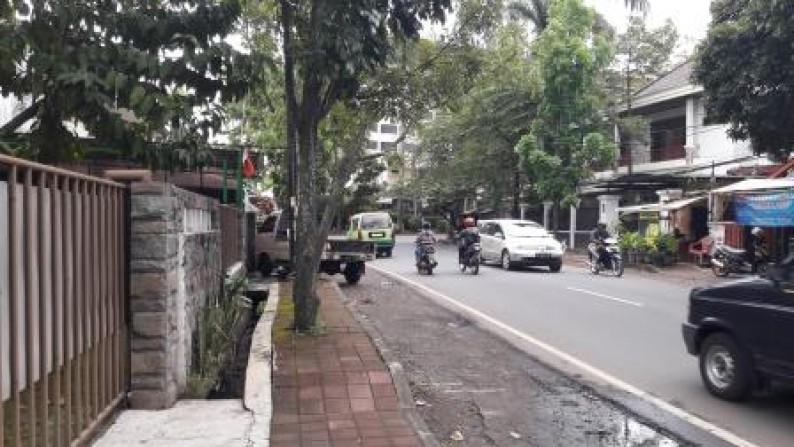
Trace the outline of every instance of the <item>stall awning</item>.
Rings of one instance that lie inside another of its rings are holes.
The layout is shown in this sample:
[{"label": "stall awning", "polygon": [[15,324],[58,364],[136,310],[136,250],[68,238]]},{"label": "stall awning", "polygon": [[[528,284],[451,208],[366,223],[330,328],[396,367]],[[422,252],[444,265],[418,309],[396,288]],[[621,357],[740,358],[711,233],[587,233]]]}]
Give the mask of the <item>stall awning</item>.
[{"label": "stall awning", "polygon": [[678,210],[689,206],[707,199],[707,196],[704,195],[702,196],[681,199],[667,203],[661,206],[661,210],[672,211]]},{"label": "stall awning", "polygon": [[673,211],[681,209],[701,201],[706,200],[706,196],[697,196],[699,197],[685,198],[662,204],[657,203],[623,207],[617,208],[618,212],[627,213],[625,214],[648,212]]},{"label": "stall awning", "polygon": [[660,204],[656,203],[652,204],[647,204],[631,206],[620,207],[616,210],[621,213],[628,214],[638,213],[645,212],[656,212],[660,211]]},{"label": "stall awning", "polygon": [[777,179],[750,179],[739,182],[720,188],[714,190],[711,192],[718,194],[725,194],[743,192],[749,192],[771,190],[777,190],[794,189],[794,178],[781,178]]}]

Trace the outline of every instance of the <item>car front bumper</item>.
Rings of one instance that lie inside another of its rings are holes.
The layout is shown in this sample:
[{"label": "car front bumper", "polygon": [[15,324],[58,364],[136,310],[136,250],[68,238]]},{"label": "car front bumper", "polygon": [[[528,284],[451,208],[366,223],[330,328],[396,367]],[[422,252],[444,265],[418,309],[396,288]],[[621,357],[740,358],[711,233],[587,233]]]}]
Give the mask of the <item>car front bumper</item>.
[{"label": "car front bumper", "polygon": [[512,263],[519,265],[525,265],[529,266],[536,265],[543,265],[558,264],[562,262],[562,252],[546,252],[524,251],[518,251],[510,254],[510,259]]},{"label": "car front bumper", "polygon": [[698,327],[692,324],[688,323],[682,323],[682,333],[683,337],[686,347],[688,353],[692,355],[698,355],[697,336],[697,331]]}]

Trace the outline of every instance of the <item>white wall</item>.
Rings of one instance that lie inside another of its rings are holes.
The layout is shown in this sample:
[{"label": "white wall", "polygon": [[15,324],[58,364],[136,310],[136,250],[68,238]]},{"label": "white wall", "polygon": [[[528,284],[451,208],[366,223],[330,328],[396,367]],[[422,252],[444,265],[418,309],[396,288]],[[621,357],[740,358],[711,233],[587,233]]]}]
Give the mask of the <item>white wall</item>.
[{"label": "white wall", "polygon": [[728,125],[711,125],[696,128],[696,140],[697,148],[695,158],[702,161],[718,160],[728,160],[744,156],[752,155],[752,152],[749,141],[734,141],[727,136]]}]

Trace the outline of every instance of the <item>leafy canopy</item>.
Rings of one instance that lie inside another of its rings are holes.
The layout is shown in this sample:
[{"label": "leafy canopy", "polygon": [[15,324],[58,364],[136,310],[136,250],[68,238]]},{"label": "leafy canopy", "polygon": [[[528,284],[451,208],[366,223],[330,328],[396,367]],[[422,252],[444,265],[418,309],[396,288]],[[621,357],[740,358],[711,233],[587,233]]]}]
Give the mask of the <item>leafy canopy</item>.
[{"label": "leafy canopy", "polygon": [[423,176],[415,186],[437,208],[454,216],[463,210],[465,199],[481,196],[480,205],[500,211],[504,209],[503,199],[510,198],[515,205],[521,195],[522,176],[518,169],[518,159],[514,149],[521,136],[529,131],[537,101],[529,54],[530,46],[526,32],[518,23],[512,22],[496,28],[482,50],[477,53],[482,61],[481,68],[469,89],[423,131],[420,146],[421,165],[427,168],[429,175]]},{"label": "leafy canopy", "polygon": [[612,46],[602,35],[594,32],[595,12],[582,4],[581,0],[552,0],[549,17],[549,25],[541,34],[536,42],[533,62],[540,84],[540,99],[530,133],[523,137],[516,148],[522,158],[522,164],[540,199],[571,205],[576,201],[578,183],[588,177],[593,165],[609,163],[614,156],[615,148],[604,135],[605,126],[601,112],[602,95],[597,81],[600,74],[612,60]]},{"label": "leafy canopy", "polygon": [[730,123],[729,135],[736,139],[750,139],[755,153],[766,153],[775,158],[786,159],[794,147],[794,116],[791,112],[794,107],[794,59],[791,54],[794,43],[794,2],[759,0],[716,0],[711,5],[712,20],[706,39],[698,49],[694,76],[704,87],[707,99],[706,108],[710,121]]},{"label": "leafy canopy", "polygon": [[150,1],[124,0],[51,0],[17,1],[1,0],[0,5],[0,93],[28,99],[30,105],[0,130],[0,136],[7,137],[32,118],[33,126],[26,142],[40,161],[55,161],[72,158],[76,149],[73,129],[63,123],[69,121],[79,122],[96,138],[122,147],[140,149],[143,142],[162,138],[166,128],[180,129],[182,135],[207,137],[211,130],[220,127],[222,116],[216,104],[240,96],[245,90],[251,74],[252,61],[223,41],[235,29],[241,10],[237,0]]}]

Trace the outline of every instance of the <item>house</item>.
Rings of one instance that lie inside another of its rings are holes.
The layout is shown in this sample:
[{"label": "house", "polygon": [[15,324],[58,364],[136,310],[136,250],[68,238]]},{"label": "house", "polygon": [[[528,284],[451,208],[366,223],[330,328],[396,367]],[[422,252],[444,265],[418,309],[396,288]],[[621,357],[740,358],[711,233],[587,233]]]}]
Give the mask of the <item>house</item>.
[{"label": "house", "polygon": [[[741,180],[771,164],[766,158],[755,156],[748,141],[734,141],[727,135],[728,125],[710,122],[706,113],[703,87],[692,80],[694,62],[689,59],[634,94],[619,112],[622,117],[639,117],[647,122],[644,133],[638,128],[632,138],[621,138],[616,129],[616,142],[619,148],[616,165],[611,169],[595,173],[594,180],[582,187],[582,201],[597,202],[599,220],[615,225],[620,221],[621,214],[629,216],[633,214],[649,219],[649,213],[642,214],[657,205],[673,204],[697,208],[696,213],[677,213],[690,216],[683,220],[689,228],[678,228],[692,238],[699,238],[707,231],[708,213],[702,200],[686,200],[695,197],[703,197],[708,190]],[[679,224],[669,219],[667,211],[675,211],[668,205],[657,209],[661,231],[671,231]]]},{"label": "house", "polygon": [[[380,153],[384,154],[384,160],[389,167],[379,176],[378,181],[381,185],[389,185],[398,181],[401,177],[410,176],[411,171],[404,166],[410,162],[418,145],[418,138],[415,131],[403,135],[406,131],[404,124],[385,119],[371,125],[367,132],[367,146],[365,151],[369,154]],[[403,167],[396,163],[389,164],[391,154],[401,154],[403,162]]]}]

